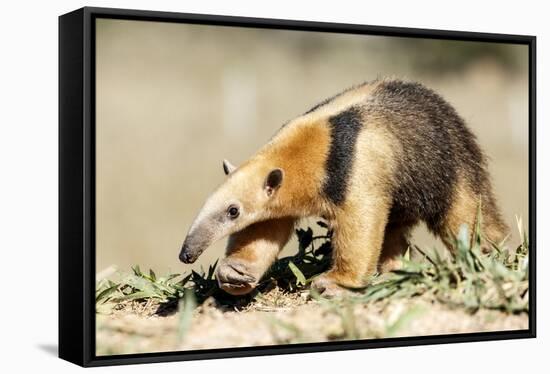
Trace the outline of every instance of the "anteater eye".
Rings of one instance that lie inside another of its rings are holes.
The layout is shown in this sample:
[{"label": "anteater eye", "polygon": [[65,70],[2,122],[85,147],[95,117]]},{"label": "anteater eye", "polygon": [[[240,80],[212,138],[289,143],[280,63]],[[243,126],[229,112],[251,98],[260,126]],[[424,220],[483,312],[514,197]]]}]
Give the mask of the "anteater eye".
[{"label": "anteater eye", "polygon": [[234,219],[238,217],[240,212],[238,207],[234,205],[231,205],[227,210],[227,214],[229,218]]}]

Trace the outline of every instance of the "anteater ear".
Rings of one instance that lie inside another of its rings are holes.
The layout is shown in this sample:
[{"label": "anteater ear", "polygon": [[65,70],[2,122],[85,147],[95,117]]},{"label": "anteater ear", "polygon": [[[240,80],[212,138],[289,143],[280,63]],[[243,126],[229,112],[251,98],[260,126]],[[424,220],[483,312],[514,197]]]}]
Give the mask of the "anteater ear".
[{"label": "anteater ear", "polygon": [[233,164],[231,164],[228,160],[224,159],[223,162],[223,168],[225,175],[228,175],[233,172],[236,168]]},{"label": "anteater ear", "polygon": [[283,175],[284,175],[282,170],[277,168],[270,171],[265,181],[264,186],[267,195],[270,196],[281,186],[283,179]]}]

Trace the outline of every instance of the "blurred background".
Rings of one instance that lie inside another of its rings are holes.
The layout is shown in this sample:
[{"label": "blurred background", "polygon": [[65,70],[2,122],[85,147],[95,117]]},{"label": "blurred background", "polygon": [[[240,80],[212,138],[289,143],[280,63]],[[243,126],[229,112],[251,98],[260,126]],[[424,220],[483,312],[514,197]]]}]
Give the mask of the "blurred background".
[{"label": "blurred background", "polygon": [[[224,178],[221,161],[225,157],[237,165],[253,154],[288,120],[299,115],[320,101],[352,85],[384,76],[390,76],[419,81],[440,93],[454,106],[477,136],[490,161],[490,170],[499,203],[513,233],[509,245],[518,244],[515,215],[520,215],[528,226],[528,46],[491,43],[466,42],[245,28],[219,27],[168,23],[98,19],[96,30],[96,263],[98,272],[112,266],[124,271],[137,264],[143,269],[153,268],[158,274],[201,269],[224,255],[225,239],[209,248],[194,265],[179,263],[178,254],[190,224],[207,197]],[[422,246],[442,246],[422,226],[414,232],[413,242]],[[290,254],[297,249],[291,241],[283,253]]]}]

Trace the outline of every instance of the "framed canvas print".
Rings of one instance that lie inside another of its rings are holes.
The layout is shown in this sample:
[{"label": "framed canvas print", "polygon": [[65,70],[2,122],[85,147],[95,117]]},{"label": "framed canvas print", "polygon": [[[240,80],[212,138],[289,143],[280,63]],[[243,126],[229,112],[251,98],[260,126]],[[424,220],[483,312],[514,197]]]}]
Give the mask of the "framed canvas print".
[{"label": "framed canvas print", "polygon": [[82,8],[59,18],[59,270],[59,356],[80,365],[90,366],[535,337],[535,36],[526,36],[97,8]]}]

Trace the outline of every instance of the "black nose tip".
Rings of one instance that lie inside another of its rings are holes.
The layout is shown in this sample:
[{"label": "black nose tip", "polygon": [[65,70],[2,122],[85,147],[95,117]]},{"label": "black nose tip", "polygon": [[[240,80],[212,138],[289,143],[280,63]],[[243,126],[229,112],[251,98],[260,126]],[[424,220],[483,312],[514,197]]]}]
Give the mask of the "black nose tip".
[{"label": "black nose tip", "polygon": [[180,252],[179,257],[180,261],[187,264],[192,262],[192,257],[187,246],[184,244]]}]

